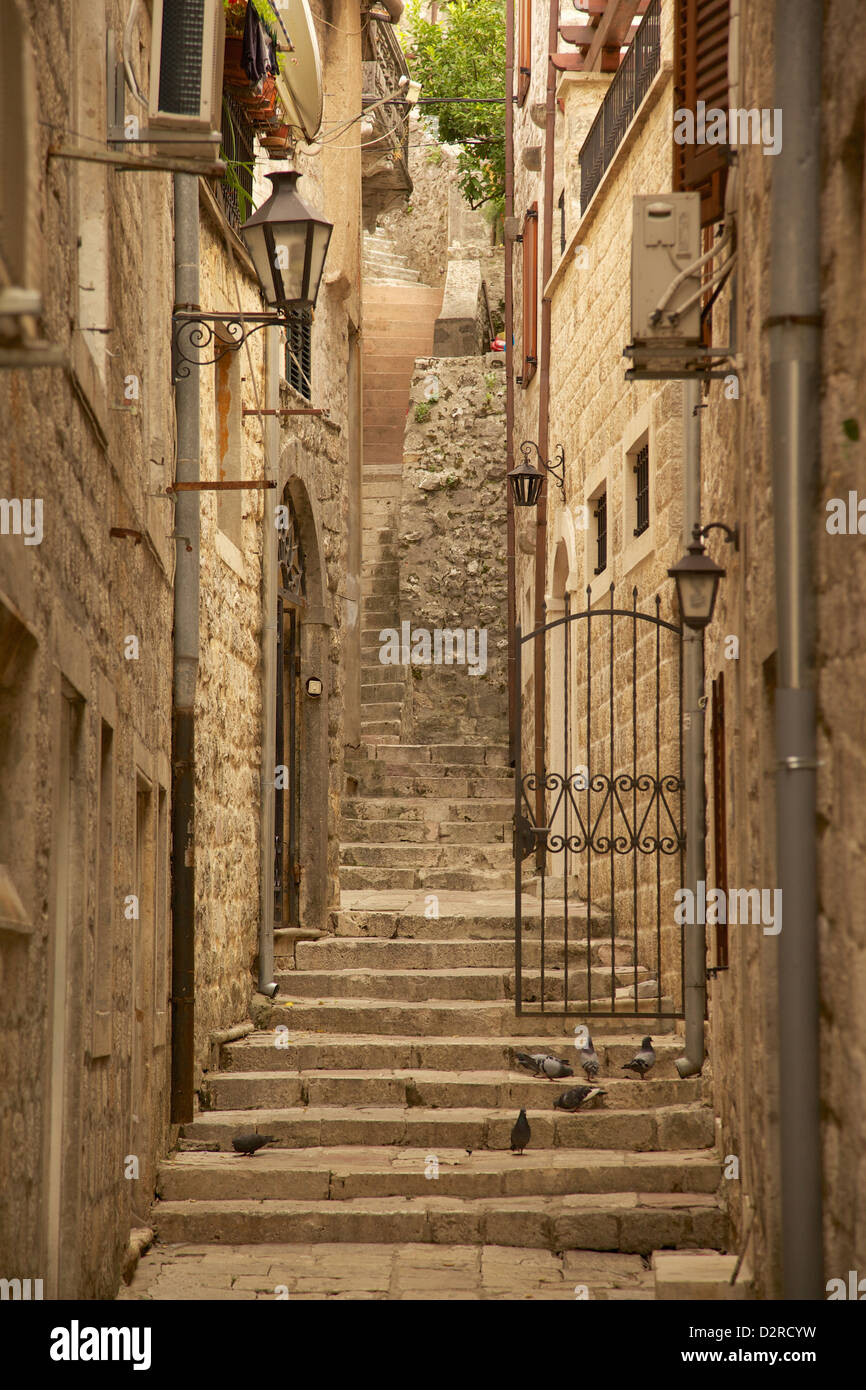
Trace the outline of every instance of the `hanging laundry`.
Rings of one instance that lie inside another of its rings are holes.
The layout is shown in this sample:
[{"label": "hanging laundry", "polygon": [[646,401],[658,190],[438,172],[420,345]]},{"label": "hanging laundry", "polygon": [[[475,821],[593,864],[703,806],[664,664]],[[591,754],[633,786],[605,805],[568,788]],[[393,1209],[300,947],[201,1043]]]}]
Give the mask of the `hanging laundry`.
[{"label": "hanging laundry", "polygon": [[247,9],[243,35],[241,63],[250,81],[258,92],[266,76],[278,72],[275,46],[264,28],[253,4],[249,3]]}]

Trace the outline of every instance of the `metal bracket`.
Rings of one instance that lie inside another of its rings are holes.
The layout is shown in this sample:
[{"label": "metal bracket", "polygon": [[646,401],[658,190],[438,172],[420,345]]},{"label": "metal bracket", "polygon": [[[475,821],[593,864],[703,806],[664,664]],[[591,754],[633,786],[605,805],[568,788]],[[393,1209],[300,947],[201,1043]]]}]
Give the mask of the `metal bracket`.
[{"label": "metal bracket", "polygon": [[[173,377],[175,381],[190,376],[190,366],[214,365],[226,352],[238,350],[252,334],[268,326],[287,327],[287,315],[279,310],[266,313],[227,311],[220,313],[208,313],[176,310],[172,316],[172,343]],[[204,357],[200,354],[209,348],[216,338],[219,348],[214,357]],[[218,324],[227,336],[219,335],[215,329]]]},{"label": "metal bracket", "polygon": [[824,760],[818,759],[811,759],[794,755],[791,755],[786,758],[779,760],[776,764],[778,768],[782,768],[789,771],[804,770],[815,770],[824,764]]}]

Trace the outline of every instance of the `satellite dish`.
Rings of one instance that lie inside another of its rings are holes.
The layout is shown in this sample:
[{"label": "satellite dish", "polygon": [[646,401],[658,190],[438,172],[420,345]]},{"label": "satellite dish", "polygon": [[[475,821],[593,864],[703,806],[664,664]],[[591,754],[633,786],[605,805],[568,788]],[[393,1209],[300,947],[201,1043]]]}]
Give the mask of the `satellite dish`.
[{"label": "satellite dish", "polygon": [[277,88],[286,110],[290,123],[300,128],[309,143],[314,140],[321,126],[323,111],[322,69],[319,48],[312,17],[307,0],[284,0],[280,6],[280,13],[294,51],[282,55],[283,69],[277,82]]}]

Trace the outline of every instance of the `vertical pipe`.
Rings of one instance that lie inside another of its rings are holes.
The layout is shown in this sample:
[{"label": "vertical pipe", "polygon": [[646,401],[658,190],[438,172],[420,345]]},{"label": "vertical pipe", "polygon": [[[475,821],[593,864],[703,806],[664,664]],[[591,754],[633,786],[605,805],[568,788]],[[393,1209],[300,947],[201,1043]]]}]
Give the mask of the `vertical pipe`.
[{"label": "vertical pipe", "polygon": [[[172,716],[172,990],[171,1123],[186,1123],[193,1119],[194,1069],[195,928],[195,702],[199,655],[199,493],[182,491],[175,496],[176,563],[174,593],[173,703]],[[177,173],[174,178],[175,236],[175,301],[177,308],[199,309],[199,217],[197,176]],[[198,481],[200,458],[200,410],[198,369],[194,367],[175,383],[177,438],[176,480]]]},{"label": "vertical pipe", "polygon": [[[517,0],[506,0],[505,155],[505,280],[504,284],[506,367],[506,475],[514,467],[514,373],[513,256],[514,176],[514,5]],[[517,698],[516,685],[516,575],[514,503],[509,483],[506,478],[507,610],[507,634],[508,694],[510,761],[515,761],[515,744],[521,733],[516,727]]]},{"label": "vertical pipe", "polygon": [[777,0],[775,12],[775,106],[784,109],[786,134],[772,171],[769,378],[775,538],[777,626],[776,755],[777,871],[785,918],[779,938],[779,1035],[783,1293],[786,1299],[824,1298],[821,1185],[819,978],[817,896],[814,563],[810,539],[814,527],[820,441],[820,274],[822,10],[809,0]]},{"label": "vertical pipe", "polygon": [[[260,840],[261,848],[258,977],[258,988],[270,996],[274,978],[274,863],[275,817],[277,593],[277,549],[275,488],[267,488],[263,493],[261,654],[262,660],[262,732],[260,782]],[[279,409],[280,340],[279,329],[265,328],[264,333],[266,407],[271,410]],[[267,447],[263,461],[263,477],[274,481],[274,467],[278,472],[280,428],[278,415],[264,416]]]},{"label": "vertical pipe", "polygon": [[[558,50],[559,0],[550,0],[546,92],[542,242],[542,287],[546,286],[552,272],[552,225],[557,71],[550,56]],[[535,647],[535,772],[538,784],[536,818],[538,825],[545,824],[544,764],[546,682],[545,643],[537,641]],[[541,338],[539,360],[539,391],[538,446],[543,460],[549,459],[549,427],[551,323],[551,302],[543,297],[541,308]],[[535,557],[535,628],[541,628],[545,622],[545,609],[547,542],[547,502],[549,474],[545,475],[537,507]]]},{"label": "vertical pipe", "polygon": [[[698,903],[698,883],[706,881],[704,731],[703,687],[704,683],[704,658],[703,633],[685,627],[684,631],[682,657],[683,701],[683,723],[685,731],[686,845],[685,886],[693,893],[692,901]],[[675,1062],[681,1078],[700,1074],[704,1060],[704,1024],[706,1008],[706,928],[704,922],[685,925],[684,994],[686,1055]],[[683,382],[683,549],[692,542],[693,527],[700,519],[701,473],[701,423],[700,382],[693,377]]]}]

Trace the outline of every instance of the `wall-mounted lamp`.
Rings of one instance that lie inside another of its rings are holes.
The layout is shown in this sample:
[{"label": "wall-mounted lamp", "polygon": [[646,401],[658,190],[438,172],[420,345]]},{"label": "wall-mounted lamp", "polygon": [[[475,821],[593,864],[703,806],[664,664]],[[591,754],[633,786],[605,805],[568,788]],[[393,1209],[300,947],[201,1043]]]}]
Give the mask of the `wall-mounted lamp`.
[{"label": "wall-mounted lamp", "polygon": [[556,463],[552,464],[541,457],[537,444],[532,441],[525,441],[519,446],[524,459],[507,476],[511,487],[515,505],[519,507],[536,506],[545,476],[530,461],[530,457],[533,452],[542,468],[554,476],[565,500],[565,484],[564,480],[565,464],[564,449],[562,445],[557,446],[555,454]]},{"label": "wall-mounted lamp", "polygon": [[305,688],[308,696],[314,698],[319,698],[323,693],[323,682],[319,677],[312,676],[307,679]]},{"label": "wall-mounted lamp", "polygon": [[693,532],[693,540],[686,555],[668,571],[669,576],[675,579],[682,622],[693,630],[700,631],[706,628],[712,619],[719,583],[727,571],[706,555],[703,540],[704,535],[711,530],[718,529],[724,531],[726,543],[734,544],[735,552],[739,547],[739,527],[731,529],[722,523],[711,523],[702,527],[696,522]]},{"label": "wall-mounted lamp", "polygon": [[[267,175],[274,185],[270,198],[241,226],[265,297],[275,310],[270,313],[238,312],[204,313],[193,310],[178,310],[172,315],[174,372],[175,379],[188,376],[190,366],[210,365],[226,352],[239,349],[251,334],[271,325],[286,326],[290,311],[315,307],[333,226],[306,204],[297,192],[298,171],[281,171]],[[200,353],[212,344],[218,336],[218,348],[215,358],[203,358]]]}]

